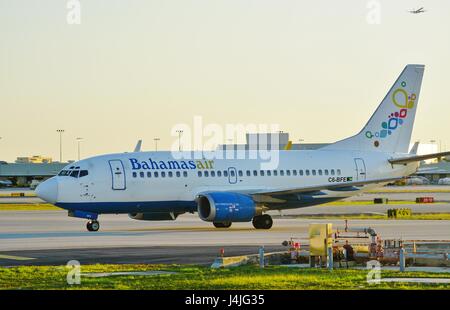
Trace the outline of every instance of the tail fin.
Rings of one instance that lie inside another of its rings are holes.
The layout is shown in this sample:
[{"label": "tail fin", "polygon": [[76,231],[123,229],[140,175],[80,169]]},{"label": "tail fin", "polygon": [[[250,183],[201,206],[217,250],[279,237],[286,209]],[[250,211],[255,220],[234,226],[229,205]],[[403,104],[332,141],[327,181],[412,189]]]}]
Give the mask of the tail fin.
[{"label": "tail fin", "polygon": [[424,70],[424,65],[407,65],[374,113],[362,130],[356,135],[321,148],[324,150],[351,150],[378,151],[392,153],[408,153],[409,146],[418,102]]}]

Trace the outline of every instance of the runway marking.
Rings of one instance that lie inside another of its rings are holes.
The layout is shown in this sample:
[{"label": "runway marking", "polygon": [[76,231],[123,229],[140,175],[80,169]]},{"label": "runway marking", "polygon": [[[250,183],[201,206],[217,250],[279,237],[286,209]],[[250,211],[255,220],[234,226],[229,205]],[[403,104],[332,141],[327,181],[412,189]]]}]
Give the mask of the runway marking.
[{"label": "runway marking", "polygon": [[5,255],[0,254],[0,259],[18,260],[22,261],[29,260],[33,260],[37,258],[23,257],[19,256]]}]

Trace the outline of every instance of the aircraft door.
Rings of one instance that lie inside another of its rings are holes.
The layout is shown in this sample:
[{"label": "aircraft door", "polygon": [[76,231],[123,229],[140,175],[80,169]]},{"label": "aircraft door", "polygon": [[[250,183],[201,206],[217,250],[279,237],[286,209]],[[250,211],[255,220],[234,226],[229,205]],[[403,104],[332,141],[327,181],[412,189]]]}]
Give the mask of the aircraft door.
[{"label": "aircraft door", "polygon": [[366,168],[364,160],[361,158],[355,158],[354,161],[355,162],[356,178],[357,181],[362,181],[366,180]]},{"label": "aircraft door", "polygon": [[236,168],[232,167],[229,167],[228,170],[228,180],[230,184],[236,184],[237,182],[237,173]]},{"label": "aircraft door", "polygon": [[125,190],[126,188],[126,181],[125,172],[123,164],[121,160],[110,160],[109,163],[112,176],[112,189],[115,190]]}]

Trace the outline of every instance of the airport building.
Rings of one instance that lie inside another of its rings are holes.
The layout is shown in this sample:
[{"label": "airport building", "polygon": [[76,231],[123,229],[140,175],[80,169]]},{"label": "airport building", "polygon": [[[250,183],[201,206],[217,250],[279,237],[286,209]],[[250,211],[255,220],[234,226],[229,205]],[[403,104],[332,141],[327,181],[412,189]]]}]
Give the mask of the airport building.
[{"label": "airport building", "polygon": [[17,157],[15,163],[27,164],[34,163],[32,164],[47,163],[52,163],[52,158],[50,157],[46,157],[38,155],[34,155],[36,156],[28,157]]},{"label": "airport building", "polygon": [[440,179],[446,178],[450,178],[450,162],[446,161],[442,161],[437,163],[425,164],[420,166],[416,175],[420,176],[425,177],[430,180],[432,184],[437,184]]},{"label": "airport building", "polygon": [[18,157],[14,163],[9,163],[2,161],[0,163],[0,179],[8,180],[12,181],[15,185],[22,186],[27,186],[34,180],[42,180],[56,175],[62,168],[68,164],[68,163],[53,162],[50,157],[36,156],[30,157]]}]

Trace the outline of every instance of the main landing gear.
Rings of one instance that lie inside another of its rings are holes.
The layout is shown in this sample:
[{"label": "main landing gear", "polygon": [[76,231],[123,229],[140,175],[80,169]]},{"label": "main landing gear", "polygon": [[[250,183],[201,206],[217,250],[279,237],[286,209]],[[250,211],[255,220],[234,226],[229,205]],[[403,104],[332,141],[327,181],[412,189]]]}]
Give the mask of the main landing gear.
[{"label": "main landing gear", "polygon": [[273,223],[273,221],[270,215],[266,214],[263,214],[265,215],[255,216],[252,221],[253,226],[257,229],[269,229],[272,227]]},{"label": "main landing gear", "polygon": [[92,220],[88,222],[86,226],[88,231],[98,231],[100,227],[100,226],[99,222],[96,220]]},{"label": "main landing gear", "polygon": [[232,224],[232,222],[213,222],[213,225],[217,228],[229,228]]}]

